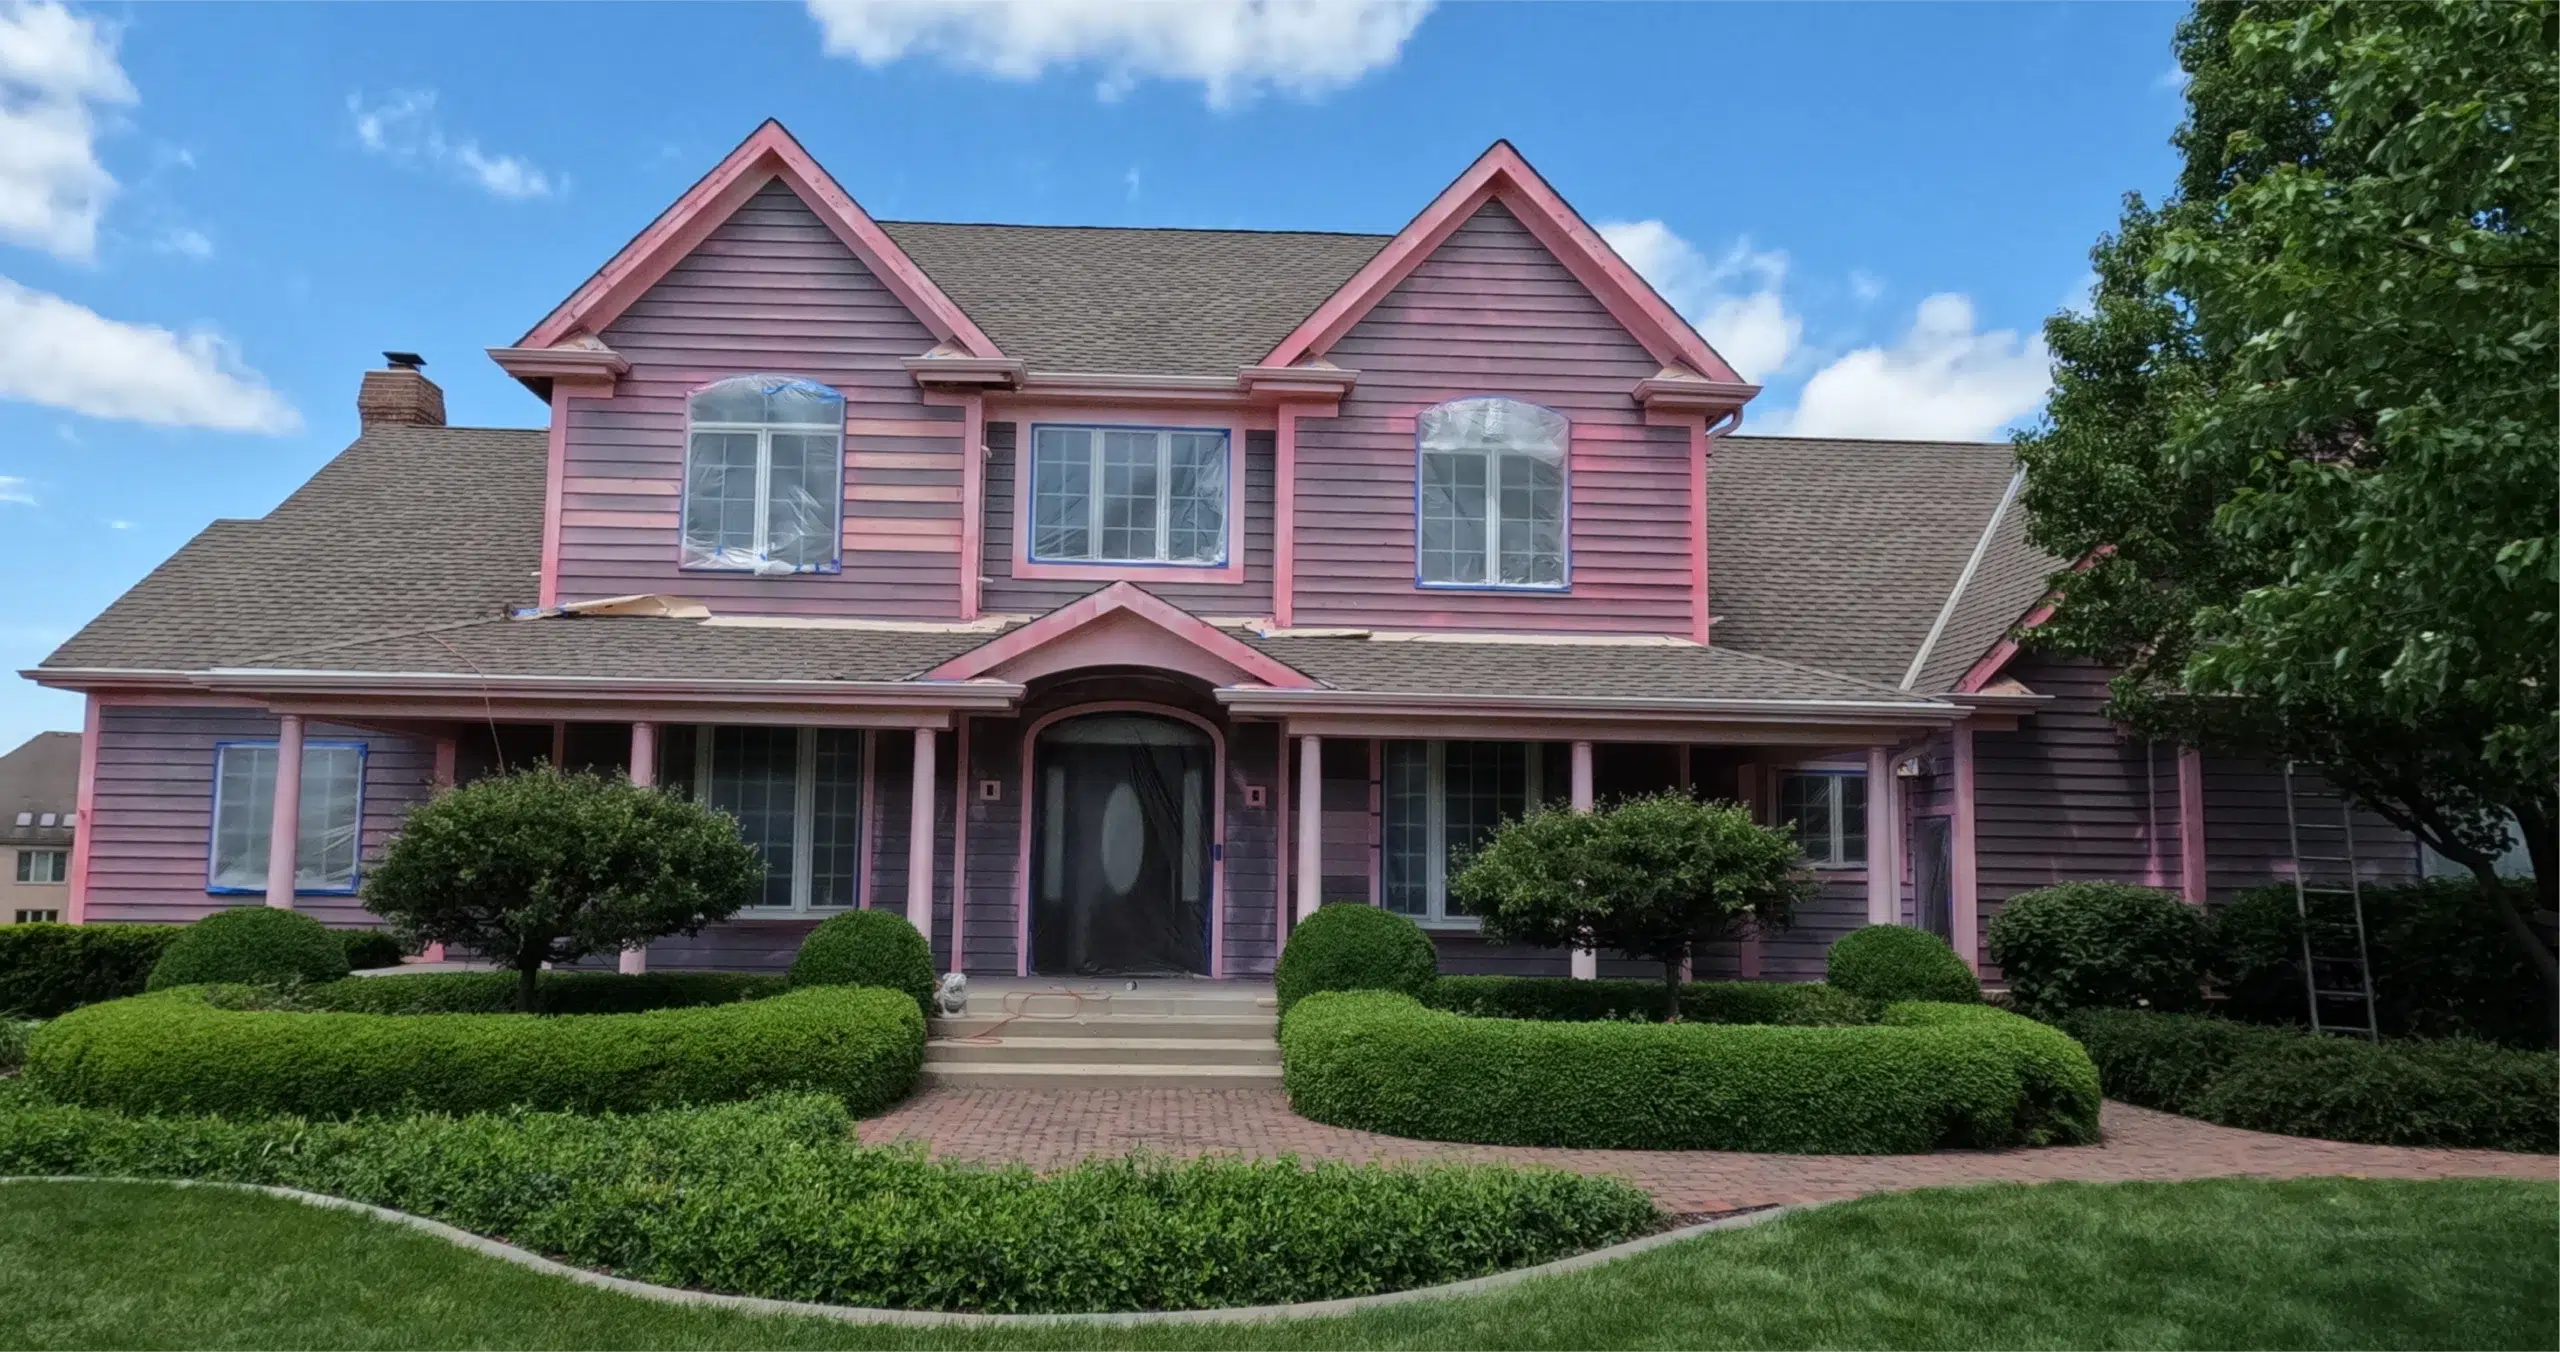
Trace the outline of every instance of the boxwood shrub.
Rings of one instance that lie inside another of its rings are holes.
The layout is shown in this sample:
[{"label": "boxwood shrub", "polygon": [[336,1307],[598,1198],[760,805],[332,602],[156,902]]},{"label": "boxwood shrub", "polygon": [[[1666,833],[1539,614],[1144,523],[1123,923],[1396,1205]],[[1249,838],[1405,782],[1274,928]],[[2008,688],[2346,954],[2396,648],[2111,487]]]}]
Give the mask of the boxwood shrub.
[{"label": "boxwood shrub", "polygon": [[[2523,1048],[2550,1048],[2555,1038],[2554,991],[2519,949],[2475,879],[2462,878],[2365,889],[2362,899],[2379,1025],[2386,1036],[2470,1037]],[[2291,884],[2244,891],[2219,909],[2213,920],[2212,967],[2229,1016],[2257,1022],[2301,1024],[2307,1016],[2301,970],[2300,918]],[[2325,933],[2351,934],[2353,919],[2342,896],[2312,894],[2313,924]]]},{"label": "boxwood shrub", "polygon": [[839,914],[822,923],[803,940],[788,975],[792,986],[819,985],[871,986],[905,992],[923,1010],[930,1010],[936,979],[930,947],[923,935],[902,915],[886,910],[857,910]]},{"label": "boxwood shrub", "polygon": [[401,966],[406,954],[399,941],[388,932],[372,929],[338,930],[351,970],[377,970]]},{"label": "boxwood shrub", "polygon": [[2050,1018],[2076,1008],[2116,1008],[2184,1012],[2201,1006],[2210,928],[2201,910],[2162,890],[2108,882],[2073,882],[2022,893],[2011,899],[1986,929],[1986,952],[2008,982],[2015,1009],[2032,1016]]},{"label": "boxwood shrub", "polygon": [[1909,1153],[1944,1148],[2085,1143],[2097,1139],[2099,1077],[2078,1045],[2056,1029],[1982,1005],[1907,1003],[1887,1006],[1877,1027],[1803,1027],[1539,1021],[1464,1017],[1426,1008],[1408,996],[1361,992],[1312,995],[1283,1024],[1284,1085],[1297,1112],[1319,1122],[1428,1140],[1579,1148],[1698,1149],[1817,1153]]},{"label": "boxwood shrub", "polygon": [[1658,1222],[1645,1194],[1614,1179],[1482,1165],[1381,1166],[1231,1158],[1094,1160],[1052,1175],[931,1162],[917,1149],[858,1146],[841,1103],[806,1094],[703,1109],[594,1117],[539,1113],[315,1123],[292,1119],[138,1118],[29,1101],[0,1087],[0,1174],[197,1177],[291,1186],[424,1214],[586,1266],[656,1283],[774,1298],[892,1307],[1022,1312],[1181,1309],[1332,1298],[1444,1283],[1631,1239]]},{"label": "boxwood shrub", "polygon": [[0,926],[0,1019],[50,1018],[79,1006],[139,994],[170,941],[183,931],[176,925],[32,923]]},{"label": "boxwood shrub", "polygon": [[[638,974],[570,971],[539,974],[537,1009],[543,1015],[619,1014],[732,1003],[775,995],[788,988],[782,976],[718,972],[653,972]],[[396,1014],[513,1013],[517,978],[513,972],[456,972],[357,977],[299,990],[287,1007],[330,1012]]]},{"label": "boxwood shrub", "polygon": [[167,947],[145,985],[148,991],[215,983],[287,984],[328,982],[346,977],[350,972],[344,941],[307,914],[250,904],[217,911],[183,928]]},{"label": "boxwood shrub", "polygon": [[14,1072],[23,1064],[28,1039],[39,1025],[30,1021],[20,1021],[0,1018],[0,1073]]},{"label": "boxwood shrub", "polygon": [[[1429,1007],[1467,1016],[1581,1022],[1606,1020],[1660,1022],[1663,1011],[1663,988],[1657,981],[1624,979],[1578,980],[1557,978],[1457,975],[1440,976],[1419,997]],[[1681,994],[1682,1019],[1690,1022],[1813,1026],[1877,1023],[1882,1004],[1846,994],[1824,984],[1766,981],[1685,982]]]},{"label": "boxwood shrub", "polygon": [[1871,925],[1851,932],[1833,943],[1825,960],[1828,985],[1851,995],[1882,1002],[1915,1001],[1975,1003],[1982,998],[1978,981],[1945,939],[1918,929],[1896,925]]},{"label": "boxwood shrub", "polygon": [[2092,1009],[2065,1016],[2064,1025],[2087,1048],[2109,1097],[2236,1127],[2351,1142],[2434,1147],[2474,1147],[2550,1153],[2560,1150],[2560,1062],[2546,1052],[2512,1050],[2464,1039],[2371,1041],[2202,1016]]},{"label": "boxwood shrub", "polygon": [[1387,990],[1419,997],[1437,976],[1437,952],[1416,923],[1403,915],[1360,903],[1337,902],[1322,906],[1290,933],[1273,975],[1280,1012],[1286,1014],[1301,998],[1318,991]]},{"label": "boxwood shrub", "polygon": [[819,1089],[839,1096],[857,1113],[877,1110],[906,1095],[918,1074],[924,1034],[921,1013],[903,994],[858,988],[821,988],[737,1004],[620,1015],[400,1014],[319,1013],[219,1007],[236,987],[185,988],[84,1008],[46,1025],[31,1039],[25,1075],[41,1090],[64,1101],[128,1112],[344,1115],[415,1110],[466,1112],[521,1106],[594,1112],[737,1100],[788,1089]]}]

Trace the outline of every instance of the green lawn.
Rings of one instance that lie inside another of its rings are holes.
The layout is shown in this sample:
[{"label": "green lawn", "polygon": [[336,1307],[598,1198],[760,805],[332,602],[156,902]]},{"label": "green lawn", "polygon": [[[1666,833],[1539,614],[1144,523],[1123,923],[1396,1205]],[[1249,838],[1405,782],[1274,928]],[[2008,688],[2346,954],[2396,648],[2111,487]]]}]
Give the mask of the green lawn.
[{"label": "green lawn", "polygon": [[1484,1298],[1403,1307],[1356,1318],[1274,1325],[1003,1332],[902,1330],[680,1310],[593,1291],[472,1255],[410,1231],[268,1198],[133,1185],[0,1186],[0,1343],[13,1347],[247,1348],[1414,1347],[2263,1347],[2554,1348],[2560,1336],[2560,1199],[2551,1185],[2508,1182],[2230,1181],[2181,1184],[2004,1186],[1884,1197],[1821,1209]]}]

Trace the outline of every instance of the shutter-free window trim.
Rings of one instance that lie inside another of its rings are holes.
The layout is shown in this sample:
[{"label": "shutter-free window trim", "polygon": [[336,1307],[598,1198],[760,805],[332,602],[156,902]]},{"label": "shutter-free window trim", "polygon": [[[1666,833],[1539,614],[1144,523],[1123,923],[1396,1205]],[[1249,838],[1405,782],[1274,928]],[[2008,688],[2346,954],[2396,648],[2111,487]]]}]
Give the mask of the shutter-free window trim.
[{"label": "shutter-free window trim", "polygon": [[1862,868],[1867,864],[1866,797],[1869,788],[1864,770],[1803,769],[1787,771],[1780,776],[1777,818],[1780,825],[1794,832],[1809,863],[1815,868],[1834,869]]},{"label": "shutter-free window trim", "polygon": [[740,725],[690,725],[670,729],[664,781],[674,792],[737,817],[742,837],[757,850],[768,871],[757,901],[737,913],[746,918],[825,916],[860,907],[870,845],[865,803],[866,731],[858,729]]},{"label": "shutter-free window trim", "polygon": [[20,848],[17,852],[14,881],[24,884],[49,884],[66,882],[68,877],[68,851],[60,848]]},{"label": "shutter-free window trim", "polygon": [[784,375],[760,374],[727,378],[688,394],[685,463],[680,512],[680,568],[778,575],[841,572],[843,526],[845,400],[839,391],[818,382]]},{"label": "shutter-free window trim", "polygon": [[[294,890],[299,895],[353,895],[359,888],[367,744],[361,740],[309,739],[304,742]],[[219,741],[216,745],[207,862],[207,892],[228,895],[264,893],[272,825],[278,743],[273,739]]]},{"label": "shutter-free window trim", "polygon": [[1234,557],[1239,471],[1234,428],[1036,422],[1028,424],[1017,491],[1025,495],[1026,562],[1036,565],[1092,565],[1132,568],[1227,569]]},{"label": "shutter-free window trim", "polygon": [[[1382,751],[1380,904],[1429,928],[1476,929],[1481,919],[1453,908],[1448,893],[1453,856],[1474,842],[1458,839],[1462,835],[1480,840],[1498,821],[1537,811],[1541,802],[1543,745],[1535,742],[1389,740]],[[1451,788],[1453,761],[1466,777],[1454,831]],[[1507,786],[1514,768],[1520,785],[1516,793]]]},{"label": "shutter-free window trim", "polygon": [[1418,588],[1565,592],[1570,589],[1570,419],[1554,409],[1505,396],[1469,396],[1424,409],[1416,418],[1415,575]]}]

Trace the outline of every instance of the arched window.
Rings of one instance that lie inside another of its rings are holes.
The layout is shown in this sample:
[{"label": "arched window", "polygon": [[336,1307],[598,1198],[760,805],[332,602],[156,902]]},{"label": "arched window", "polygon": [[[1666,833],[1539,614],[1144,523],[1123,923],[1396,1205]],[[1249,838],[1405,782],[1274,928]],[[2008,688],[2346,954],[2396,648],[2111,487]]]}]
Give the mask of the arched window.
[{"label": "arched window", "polygon": [[1567,583],[1565,468],[1570,436],[1570,422],[1557,411],[1511,398],[1486,396],[1457,399],[1425,410],[1417,419],[1418,457],[1417,581],[1426,586],[1561,588]]},{"label": "arched window", "polygon": [[688,441],[680,561],[683,567],[772,573],[833,572],[840,567],[844,400],[836,390],[808,380],[772,375],[748,375],[723,380],[693,393],[688,402]]}]

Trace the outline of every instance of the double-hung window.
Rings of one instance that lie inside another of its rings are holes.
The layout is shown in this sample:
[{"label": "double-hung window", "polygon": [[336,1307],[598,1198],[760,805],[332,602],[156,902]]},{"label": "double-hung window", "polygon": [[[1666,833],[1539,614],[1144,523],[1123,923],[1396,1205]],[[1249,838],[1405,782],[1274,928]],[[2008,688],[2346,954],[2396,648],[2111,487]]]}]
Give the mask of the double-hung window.
[{"label": "double-hung window", "polygon": [[729,378],[695,392],[688,400],[688,432],[680,559],[683,567],[776,574],[837,571],[840,566],[845,414],[843,396],[829,387],[801,379],[758,375]]},{"label": "double-hung window", "polygon": [[[361,838],[365,745],[360,741],[312,740],[304,742],[295,859],[295,891],[344,894],[356,891]],[[262,892],[266,886],[279,746],[272,740],[217,743],[208,890],[215,892]]]},{"label": "double-hung window", "polygon": [[1571,426],[1563,415],[1545,407],[1503,397],[1470,397],[1436,405],[1418,415],[1417,580],[1422,585],[1560,589],[1567,584],[1566,466]]},{"label": "double-hung window", "polygon": [[1383,758],[1381,896],[1384,907],[1428,924],[1474,926],[1477,918],[1449,896],[1448,881],[1504,820],[1523,816],[1539,806],[1543,767],[1540,744],[1485,741],[1388,741]]},{"label": "double-hung window", "polygon": [[1039,562],[1222,566],[1228,558],[1230,432],[1222,429],[1144,428],[1038,424],[1033,427],[1030,463],[1030,559]]},{"label": "double-hung window", "polygon": [[862,732],[848,729],[695,725],[669,729],[660,780],[672,792],[733,815],[743,837],[760,855],[767,874],[752,910],[767,914],[823,912],[856,906],[861,872]]},{"label": "double-hung window", "polygon": [[1864,865],[1867,858],[1866,807],[1868,787],[1863,771],[1805,771],[1785,773],[1780,779],[1778,809],[1781,825],[1790,825],[1808,861],[1816,867],[1855,867]]}]

